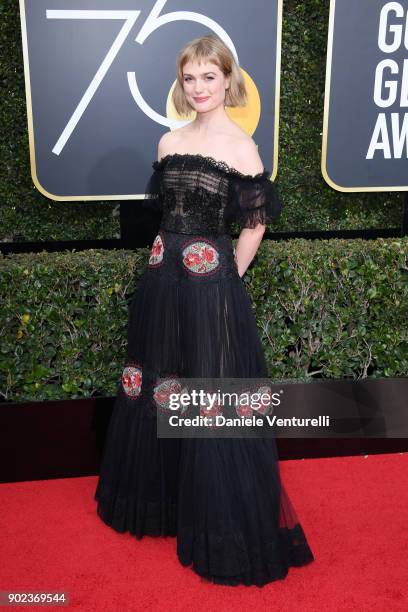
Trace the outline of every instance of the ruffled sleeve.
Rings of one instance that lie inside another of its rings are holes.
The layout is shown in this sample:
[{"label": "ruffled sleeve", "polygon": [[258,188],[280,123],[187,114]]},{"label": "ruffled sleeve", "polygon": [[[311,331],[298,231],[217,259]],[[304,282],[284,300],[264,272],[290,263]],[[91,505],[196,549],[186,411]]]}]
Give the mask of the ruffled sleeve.
[{"label": "ruffled sleeve", "polygon": [[270,180],[271,172],[264,170],[265,171],[254,176],[248,175],[237,176],[232,179],[230,201],[230,207],[232,220],[237,222],[241,228],[255,228],[259,222],[265,225],[279,218],[282,207],[282,203],[276,186],[274,182]]},{"label": "ruffled sleeve", "polygon": [[158,212],[162,211],[162,172],[160,163],[157,161],[152,162],[153,172],[150,177],[146,186],[145,191],[145,197],[142,201],[142,205],[147,208],[154,211]]}]

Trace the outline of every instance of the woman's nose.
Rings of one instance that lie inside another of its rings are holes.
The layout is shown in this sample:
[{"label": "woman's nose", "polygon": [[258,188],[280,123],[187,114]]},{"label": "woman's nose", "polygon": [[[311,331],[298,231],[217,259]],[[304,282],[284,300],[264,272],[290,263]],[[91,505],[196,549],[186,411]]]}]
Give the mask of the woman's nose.
[{"label": "woman's nose", "polygon": [[201,82],[200,81],[196,81],[195,90],[196,95],[199,95],[203,90],[203,86]]}]

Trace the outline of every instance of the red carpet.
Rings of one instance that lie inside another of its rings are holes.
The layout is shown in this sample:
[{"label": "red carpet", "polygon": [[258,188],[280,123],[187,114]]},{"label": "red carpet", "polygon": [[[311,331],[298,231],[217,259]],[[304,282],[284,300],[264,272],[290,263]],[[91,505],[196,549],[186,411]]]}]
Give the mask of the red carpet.
[{"label": "red carpet", "polygon": [[[5,484],[0,485],[1,505],[1,551],[0,590],[68,591],[70,596],[69,608],[91,612],[105,610],[109,612],[142,611],[253,611],[257,609],[279,611],[406,611],[408,586],[408,528],[408,455],[400,454],[290,461],[281,462],[282,479],[301,520],[316,560],[304,568],[291,568],[285,580],[271,583],[261,589],[256,587],[226,587],[205,583],[188,568],[182,568],[176,557],[175,538],[145,538],[139,541],[128,534],[118,534],[103,524],[96,514],[93,496],[97,477],[90,477]],[[20,610],[45,609],[52,610],[65,609],[59,606],[17,606]]]}]

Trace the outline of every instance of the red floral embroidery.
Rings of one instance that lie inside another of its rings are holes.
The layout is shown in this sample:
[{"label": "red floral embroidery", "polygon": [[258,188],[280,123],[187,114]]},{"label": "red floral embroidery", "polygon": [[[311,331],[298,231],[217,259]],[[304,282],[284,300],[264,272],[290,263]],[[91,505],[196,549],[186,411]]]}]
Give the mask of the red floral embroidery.
[{"label": "red floral embroidery", "polygon": [[241,400],[238,404],[236,408],[236,412],[239,417],[251,417],[253,412],[253,411],[249,403],[244,403],[243,404],[244,400]]},{"label": "red floral embroidery", "polygon": [[131,399],[136,399],[140,395],[142,383],[142,368],[137,364],[127,364],[124,369],[122,375],[122,384],[125,394]]},{"label": "red floral embroidery", "polygon": [[161,232],[159,232],[154,241],[152,245],[151,251],[148,264],[151,267],[157,267],[161,264],[163,260],[164,250],[164,241],[163,236]]},{"label": "red floral embroidery", "polygon": [[198,266],[200,262],[201,259],[199,254],[193,253],[187,253],[184,260],[185,265],[189,267]]},{"label": "red floral embroidery", "polygon": [[211,263],[215,260],[215,254],[214,249],[206,247],[203,247],[202,252],[202,258]]},{"label": "red floral embroidery", "polygon": [[216,416],[223,416],[223,409],[222,404],[214,403],[211,407],[209,401],[205,402],[200,405],[200,416],[206,418],[205,423],[205,427],[215,428],[219,426],[216,421]]},{"label": "red floral embroidery", "polygon": [[265,415],[269,414],[272,410],[273,406],[272,405],[272,388],[268,385],[258,387],[257,392],[260,396],[259,402],[257,403],[261,404],[255,412],[261,415]]},{"label": "red floral embroidery", "polygon": [[[270,413],[272,408],[272,391],[270,386],[266,385],[267,386],[262,386],[255,390],[251,389],[246,390],[239,395],[235,410],[239,417],[250,417],[253,415],[258,416],[256,415],[264,416]],[[258,397],[252,399],[254,406],[253,408],[251,404],[251,397],[254,393]],[[265,394],[269,394],[269,398],[268,398]]]},{"label": "red floral embroidery", "polygon": [[179,394],[187,392],[187,389],[182,387],[180,382],[177,378],[173,378],[162,379],[154,388],[153,397],[158,407],[162,410],[168,410],[176,414],[183,414],[188,408],[188,406],[181,405],[180,408],[170,408],[170,395],[174,393]]},{"label": "red floral embroidery", "polygon": [[216,247],[207,239],[196,239],[185,244],[182,253],[184,265],[189,272],[195,275],[206,275],[214,273],[219,268],[219,253]]}]

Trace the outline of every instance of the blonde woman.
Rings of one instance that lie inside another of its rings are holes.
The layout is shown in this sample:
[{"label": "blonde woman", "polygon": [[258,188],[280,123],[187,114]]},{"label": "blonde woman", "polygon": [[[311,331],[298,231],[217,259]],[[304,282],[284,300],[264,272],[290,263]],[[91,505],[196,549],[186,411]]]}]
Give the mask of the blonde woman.
[{"label": "blonde woman", "polygon": [[[269,438],[198,437],[169,438],[157,437],[157,411],[166,410],[164,399],[177,387],[177,378],[267,378],[267,367],[252,308],[242,278],[257,251],[267,223],[280,215],[281,203],[269,171],[264,168],[253,139],[229,118],[224,108],[246,105],[245,84],[232,53],[218,36],[208,35],[191,41],[179,53],[177,60],[177,83],[173,93],[174,106],[181,115],[196,111],[195,119],[183,127],[164,133],[158,144],[158,158],[154,162],[144,205],[161,212],[161,223],[147,264],[129,309],[127,356],[108,432],[95,499],[100,518],[118,532],[130,531],[138,539],[145,535],[176,536],[179,562],[211,582],[227,585],[262,585],[286,576],[291,566],[305,565],[314,558],[298,519],[281,482],[275,439]],[[229,229],[234,220],[242,229],[234,252]]]}]

